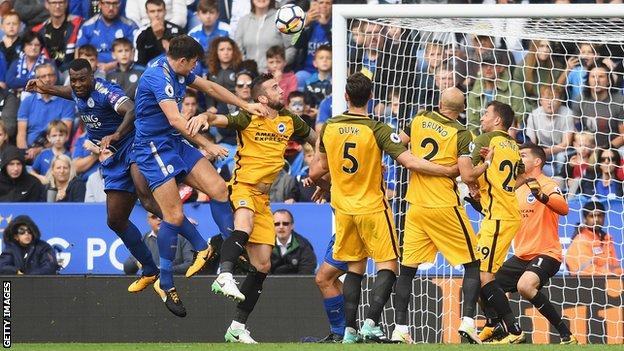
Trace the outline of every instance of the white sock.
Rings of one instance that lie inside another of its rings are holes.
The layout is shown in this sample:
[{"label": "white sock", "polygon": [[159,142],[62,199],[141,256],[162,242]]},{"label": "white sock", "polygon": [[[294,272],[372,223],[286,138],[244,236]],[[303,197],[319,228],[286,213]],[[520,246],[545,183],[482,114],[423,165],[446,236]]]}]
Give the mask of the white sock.
[{"label": "white sock", "polygon": [[243,324],[233,320],[231,323],[230,328],[239,330],[240,329],[245,329],[245,324]]},{"label": "white sock", "polygon": [[406,334],[404,333],[409,333],[409,327],[406,325],[398,325],[398,323],[395,327],[395,330],[401,333]]},{"label": "white sock", "polygon": [[369,325],[369,326],[373,327],[377,324],[371,319],[368,319],[368,317],[364,322],[364,323]]},{"label": "white sock", "polygon": [[224,272],[219,275],[219,276],[225,278],[229,279],[233,279],[233,277],[232,273],[228,272]]},{"label": "white sock", "polygon": [[348,327],[345,328],[345,333],[354,334],[358,333],[357,332],[354,328]]},{"label": "white sock", "polygon": [[475,327],[475,322],[473,318],[467,317],[463,317],[462,320],[463,323],[467,324],[472,327]]}]

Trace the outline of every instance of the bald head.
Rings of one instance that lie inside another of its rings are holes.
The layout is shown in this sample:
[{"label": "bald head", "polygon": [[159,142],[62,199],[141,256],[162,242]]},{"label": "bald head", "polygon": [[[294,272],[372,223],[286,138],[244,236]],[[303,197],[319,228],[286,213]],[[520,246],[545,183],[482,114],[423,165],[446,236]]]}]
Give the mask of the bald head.
[{"label": "bald head", "polygon": [[464,109],[464,95],[461,90],[455,87],[451,87],[442,91],[440,98],[440,111],[444,114],[450,117],[459,115]]}]

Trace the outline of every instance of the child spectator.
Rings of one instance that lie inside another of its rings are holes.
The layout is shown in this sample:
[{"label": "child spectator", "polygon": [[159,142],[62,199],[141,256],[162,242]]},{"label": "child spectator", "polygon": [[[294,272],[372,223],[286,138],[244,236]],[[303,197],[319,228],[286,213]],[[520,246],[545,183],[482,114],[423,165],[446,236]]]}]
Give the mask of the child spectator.
[{"label": "child spectator", "polygon": [[291,92],[297,90],[297,80],[296,76],[292,71],[284,72],[286,66],[285,51],[282,46],[277,45],[269,48],[266,53],[267,65],[267,71],[272,74],[275,79],[278,83],[283,92],[284,103],[287,104],[287,98]]},{"label": "child spectator", "polygon": [[56,275],[59,268],[54,250],[47,242],[41,239],[41,234],[39,228],[29,216],[22,215],[14,218],[7,226],[4,230],[3,239],[4,247],[0,256],[0,274],[35,275]]},{"label": "child spectator", "polygon": [[[221,37],[214,39],[211,43],[207,54],[206,65],[208,69],[208,79],[226,88],[232,92],[235,92],[236,79],[235,78],[236,70],[242,61],[242,54],[234,41],[228,37]],[[207,107],[214,107],[213,113],[228,114],[227,104],[215,100],[209,97],[207,103]]]},{"label": "child spectator", "polygon": [[205,51],[207,51],[212,41],[219,37],[229,37],[230,33],[230,28],[227,23],[219,21],[219,8],[216,0],[199,0],[197,15],[201,23],[189,31],[188,35],[192,37],[201,44]]},{"label": "child spectator", "polygon": [[0,50],[4,55],[7,63],[11,63],[18,59],[19,55],[22,51],[22,42],[19,37],[20,23],[20,19],[17,13],[13,9],[3,16],[2,21],[2,28],[4,35],[0,43]]},{"label": "child spectator", "polygon": [[24,88],[28,80],[35,78],[35,71],[36,67],[42,64],[50,62],[42,47],[42,41],[37,34],[28,31],[23,37],[24,49],[19,55],[17,59],[12,62],[7,71],[6,76],[6,83],[8,88],[20,91]]},{"label": "child spectator", "polygon": [[46,137],[50,147],[43,150],[35,159],[30,173],[37,178],[44,184],[46,184],[48,180],[45,176],[49,169],[52,159],[58,155],[65,155],[70,156],[70,153],[66,150],[65,145],[68,139],[69,131],[67,125],[63,122],[59,120],[54,120],[48,124]]},{"label": "child spectator", "polygon": [[[304,164],[301,168],[299,172],[295,177],[297,184],[298,191],[297,192],[298,196],[296,199],[297,202],[312,202],[312,196],[316,190],[316,187],[306,187],[303,183],[304,179],[308,178],[309,172],[309,167],[314,157],[314,148],[310,144],[306,143],[303,146],[303,160]],[[325,194],[327,195],[319,202],[322,203],[329,201],[329,194]]]},{"label": "child spectator", "polygon": [[574,155],[571,156],[566,166],[563,170],[562,177],[567,180],[567,184],[568,194],[575,194],[580,190],[581,194],[592,195],[594,192],[593,188],[595,176],[595,165],[596,161],[595,150],[595,138],[593,134],[586,132],[580,132],[575,134],[573,143],[574,149]]},{"label": "child spectator", "polygon": [[[148,26],[143,29],[138,35],[135,42],[138,55],[137,62],[142,65],[146,65],[151,59],[158,56],[164,52],[161,41],[164,35],[172,36],[184,33],[183,29],[179,26],[166,20],[168,14],[166,5],[164,0],[146,0],[141,1],[133,1],[127,5],[141,8],[149,19]],[[176,0],[173,7],[177,7],[182,0]],[[186,13],[186,8],[183,4],[184,13]],[[174,8],[173,12],[180,9]],[[180,15],[180,12],[175,15]]]},{"label": "child spectator", "polygon": [[122,87],[128,97],[134,101],[134,98],[139,78],[143,74],[145,67],[139,65],[134,62],[134,58],[135,52],[131,42],[125,38],[119,38],[114,41],[112,45],[112,54],[117,64],[115,68],[106,74],[106,79]]},{"label": "child spectator", "polygon": [[190,119],[190,118],[195,116],[200,113],[199,110],[198,100],[197,93],[192,90],[187,90],[184,98],[182,102],[181,113],[186,119]]},{"label": "child spectator", "polygon": [[50,168],[47,174],[48,182],[45,191],[47,202],[84,202],[86,188],[84,182],[76,176],[70,157],[66,155],[56,155],[51,162]]},{"label": "child spectator", "polygon": [[305,89],[305,93],[311,97],[311,101],[314,101],[314,106],[318,107],[320,103],[323,99],[331,94],[331,81],[332,59],[332,50],[330,45],[321,45],[315,51],[313,65],[316,68],[317,72],[312,75],[306,82]]},{"label": "child spectator", "polygon": [[[297,55],[296,62],[298,70],[296,74],[300,84],[304,84],[310,78],[312,74],[317,72],[318,68],[313,64],[316,57],[316,50],[322,46],[326,46],[331,44],[331,22],[332,0],[314,0],[310,2],[310,7],[306,15],[305,26],[295,44],[297,51]],[[299,87],[303,89],[304,85]]]},{"label": "child spectator", "polygon": [[[98,53],[96,48],[90,44],[86,44],[86,45],[79,47],[77,51],[77,57],[75,58],[82,59],[86,59],[90,64],[94,73],[95,78],[99,78],[106,79],[106,73],[99,69]],[[69,85],[69,76],[67,80],[65,85]]]},{"label": "child spectator", "polygon": [[[287,102],[288,102],[287,108],[292,112],[298,115],[312,128],[314,128],[315,121],[313,117],[307,114],[311,110],[310,105],[306,103],[307,97],[302,92],[298,91],[292,91],[288,96]],[[305,142],[303,138],[297,140],[301,143]]]}]

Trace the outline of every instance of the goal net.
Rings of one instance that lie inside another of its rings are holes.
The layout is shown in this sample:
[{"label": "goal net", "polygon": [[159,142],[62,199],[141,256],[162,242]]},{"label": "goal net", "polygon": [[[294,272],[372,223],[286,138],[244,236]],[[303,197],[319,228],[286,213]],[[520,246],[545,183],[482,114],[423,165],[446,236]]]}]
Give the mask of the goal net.
[{"label": "goal net", "polygon": [[[624,343],[624,303],[621,269],[624,252],[622,214],[622,171],[624,104],[623,88],[624,22],[615,11],[597,18],[588,6],[579,8],[582,14],[595,18],[578,18],[564,6],[553,12],[552,6],[534,7],[533,13],[522,8],[527,17],[520,17],[515,10],[501,10],[500,6],[483,7],[483,13],[491,14],[493,18],[470,17],[460,7],[403,6],[398,5],[380,15],[385,8],[376,7],[364,14],[360,8],[343,6],[334,9],[334,115],[344,110],[343,92],[347,74],[360,71],[370,75],[374,83],[374,97],[369,109],[373,117],[400,131],[418,110],[438,108],[440,91],[454,85],[466,93],[466,110],[459,120],[475,133],[479,134],[479,119],[489,101],[496,100],[510,104],[517,117],[511,133],[520,142],[533,142],[543,147],[549,157],[543,172],[559,182],[571,208],[569,215],[561,217],[559,231],[565,258],[560,271],[543,290],[555,304],[581,342],[596,343]],[[461,315],[461,267],[451,267],[439,254],[435,263],[422,265],[413,284],[409,321],[412,336],[416,342],[460,342],[457,330]],[[535,344],[559,341],[556,331],[531,305],[514,294],[511,299],[512,308]],[[409,174],[387,157],[387,185],[399,233],[402,238],[406,205],[404,200]],[[578,234],[585,222],[583,207],[594,200],[604,207],[600,233],[609,233],[603,240],[585,241],[587,231]],[[364,284],[360,318],[367,308],[374,275],[369,268],[371,274]],[[395,325],[392,300],[384,311],[383,322],[389,335]],[[480,215],[467,205],[473,227],[478,230]],[[424,18],[423,11],[433,14],[439,18]],[[439,17],[453,8],[453,15],[446,18]],[[565,13],[569,17],[557,17],[553,13]],[[549,18],[538,18],[547,13]]]}]

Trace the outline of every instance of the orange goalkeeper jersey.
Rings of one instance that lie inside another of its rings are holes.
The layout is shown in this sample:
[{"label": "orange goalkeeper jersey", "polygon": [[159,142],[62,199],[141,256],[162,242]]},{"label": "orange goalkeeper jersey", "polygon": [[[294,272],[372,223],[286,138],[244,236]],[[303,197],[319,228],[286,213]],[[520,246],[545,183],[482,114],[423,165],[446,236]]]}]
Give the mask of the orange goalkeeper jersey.
[{"label": "orange goalkeeper jersey", "polygon": [[[516,190],[516,196],[519,204],[521,215],[521,226],[514,239],[514,255],[523,260],[531,260],[539,255],[546,255],[555,259],[561,262],[562,258],[562,249],[559,239],[558,230],[559,214],[548,206],[540,202],[535,197],[525,183]],[[563,198],[556,182],[542,174],[536,178],[541,186],[543,193],[550,196],[549,205],[555,204],[559,207],[564,207],[567,213],[567,204]]]}]

